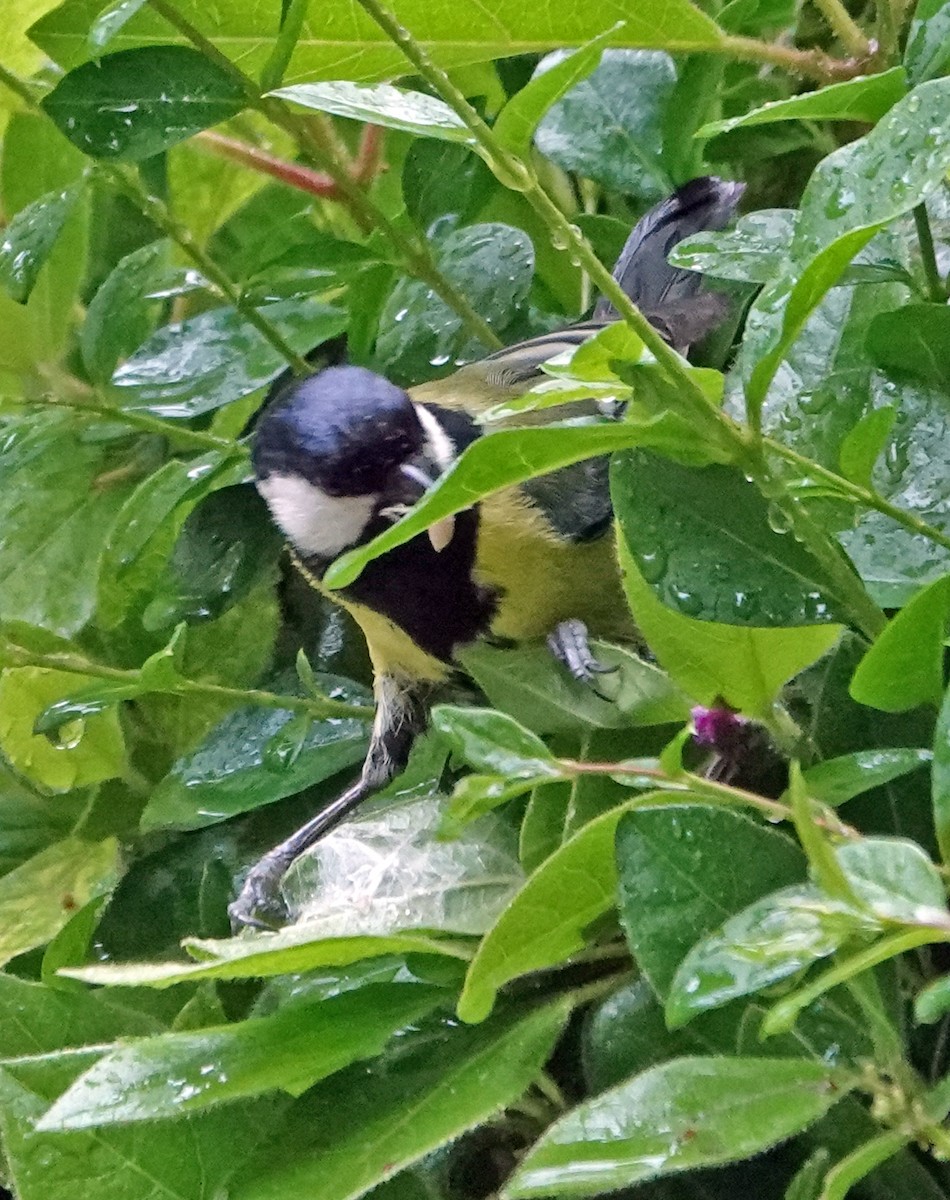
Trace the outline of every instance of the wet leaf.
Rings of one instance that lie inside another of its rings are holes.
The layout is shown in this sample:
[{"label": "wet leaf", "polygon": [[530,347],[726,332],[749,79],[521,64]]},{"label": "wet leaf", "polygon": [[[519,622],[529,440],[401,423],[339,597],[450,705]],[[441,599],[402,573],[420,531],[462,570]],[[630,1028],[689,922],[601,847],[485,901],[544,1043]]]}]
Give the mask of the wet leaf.
[{"label": "wet leaf", "polygon": [[115,0],[103,8],[90,28],[88,37],[90,49],[94,51],[100,51],[113,39],[127,22],[146,4],[147,0]]},{"label": "wet leaf", "polygon": [[468,144],[474,144],[474,136],[459,116],[443,101],[428,94],[384,84],[368,87],[341,80],[322,83],[293,85],[275,90],[271,95],[304,108],[419,135]]},{"label": "wet leaf", "polygon": [[910,26],[905,53],[905,63],[909,79],[915,85],[945,73],[950,59],[950,4],[943,0],[919,0]]},{"label": "wet leaf", "polygon": [[857,751],[818,763],[803,772],[803,778],[810,796],[825,804],[835,807],[865,792],[929,765],[933,759],[931,750],[906,748],[858,750]]},{"label": "wet leaf", "polygon": [[723,624],[690,617],[662,603],[643,576],[624,543],[618,548],[626,593],[637,624],[655,656],[679,687],[691,698],[705,705],[714,705],[720,697],[737,710],[753,716],[767,714],[784,684],[830,649],[842,633],[839,626],[803,626],[795,628],[762,628]]},{"label": "wet leaf", "polygon": [[511,1198],[558,1195],[579,1196],[596,1194],[676,1172],[738,1160],[761,1151],[803,1129],[823,1115],[848,1090],[847,1078],[825,1064],[803,1060],[698,1057],[677,1059],[655,1067],[581,1105],[551,1126],[522,1162],[504,1193]]},{"label": "wet leaf", "polygon": [[17,213],[3,230],[0,245],[0,286],[18,303],[25,303],[32,292],[39,272],[47,260],[66,222],[75,208],[83,192],[82,185],[78,184],[60,191],[47,193]]},{"label": "wet leaf", "polygon": [[856,841],[843,844],[835,849],[835,855],[855,895],[879,921],[918,924],[947,919],[945,893],[939,873],[923,849],[915,843],[905,839],[867,837]]},{"label": "wet leaf", "polygon": [[5,758],[22,776],[51,791],[62,792],[95,784],[122,774],[126,760],[124,740],[115,711],[77,712],[69,724],[58,722],[58,732],[53,741],[41,732],[34,732],[35,723],[53,702],[94,681],[90,677],[30,667],[4,671],[0,677],[0,748]]},{"label": "wet leaf", "polygon": [[[297,754],[289,761],[275,761],[267,755],[267,747],[293,718],[292,711],[250,706],[236,710],[218,724],[194,752],[179,759],[154,791],[143,814],[142,826],[146,831],[163,828],[195,829],[212,824],[293,794],[322,781],[363,760],[367,734],[365,721],[358,719],[327,718],[314,720]],[[347,695],[360,695],[350,685],[331,676],[317,676],[328,695],[345,686]]]},{"label": "wet leaf", "polygon": [[938,703],[943,693],[943,648],[950,608],[950,576],[945,576],[920,592],[888,624],[859,664],[851,684],[851,695],[858,702],[890,712],[902,711],[927,702]]},{"label": "wet leaf", "polygon": [[49,941],[69,920],[75,911],[84,906],[92,897],[112,890],[119,873],[119,846],[113,837],[98,843],[69,838],[50,846],[0,879],[0,963],[4,964],[14,957]]},{"label": "wet leaf", "polygon": [[459,1017],[468,1022],[482,1021],[489,1013],[501,988],[515,977],[563,962],[584,946],[584,929],[616,904],[617,872],[613,850],[617,824],[633,804],[648,802],[642,797],[592,820],[541,864],[485,936],[470,967],[458,1006]]},{"label": "wet leaf", "polygon": [[901,66],[877,74],[862,76],[797,95],[788,99],[772,102],[734,118],[713,122],[702,127],[698,136],[707,138],[736,129],[785,120],[838,120],[873,123],[877,121],[907,93],[906,75]]},{"label": "wet leaf", "polygon": [[282,1137],[250,1166],[241,1185],[233,1192],[234,1200],[274,1200],[296,1194],[328,1200],[352,1200],[467,1129],[484,1122],[518,1099],[542,1068],[567,1017],[568,1006],[562,1001],[533,1010],[510,1012],[473,1030],[452,1023],[430,1024],[382,1059],[368,1081],[365,1067],[343,1071],[300,1100],[288,1116]]},{"label": "wet leaf", "polygon": [[875,365],[898,378],[907,374],[950,393],[950,307],[946,303],[908,304],[893,312],[880,314],[872,321],[868,333],[868,351]]},{"label": "wet leaf", "polygon": [[[779,888],[803,881],[806,864],[799,848],[783,834],[759,824],[741,813],[691,804],[628,812],[617,830],[617,860],[619,869],[621,916],[634,957],[659,996],[665,998],[677,967],[691,947],[741,909]],[[720,851],[726,844],[731,849],[727,856]]]},{"label": "wet leaf", "polygon": [[[232,307],[212,309],[184,321],[162,328],[118,367],[111,380],[121,408],[175,418],[187,418],[216,409],[252,392],[274,379],[288,365],[274,347]],[[311,300],[291,300],[262,305],[259,311],[298,353],[304,353],[339,333],[345,327],[345,314],[339,309]]]},{"label": "wet leaf", "polygon": [[274,1014],[192,1032],[172,1032],[126,1044],[106,1054],[74,1082],[37,1124],[39,1132],[53,1132],[179,1116],[279,1088],[296,1096],[318,1081],[355,1061],[379,1055],[392,1035],[432,1009],[445,994],[438,988],[400,984],[378,984],[314,1003],[294,1005]]},{"label": "wet leaf", "polygon": [[760,492],[739,470],[717,465],[699,469],[684,467],[644,451],[627,451],[614,457],[611,468],[611,492],[621,532],[644,577],[667,606],[688,617],[744,626],[811,625],[833,622],[847,612],[847,599],[836,595],[836,586],[806,548],[779,521]]},{"label": "wet leaf", "polygon": [[871,487],[872,471],[891,434],[897,414],[896,408],[888,406],[881,408],[873,409],[862,418],[845,437],[841,444],[839,458],[842,475],[865,488]]},{"label": "wet leaf", "polygon": [[670,260],[674,265],[697,271],[719,278],[751,283],[766,283],[781,273],[787,259],[789,244],[794,231],[797,213],[790,209],[763,209],[739,217],[734,229],[701,232],[684,239],[670,253]]},{"label": "wet leaf", "polygon": [[[663,121],[676,79],[675,65],[667,53],[639,50],[606,50],[597,69],[549,110],[538,127],[535,137],[538,148],[558,166],[630,195],[643,204],[653,202],[672,189],[662,163]],[[564,55],[559,52],[542,61],[538,71],[560,64]]]},{"label": "wet leaf", "polygon": [[[499,223],[470,225],[435,237],[433,247],[435,260],[442,273],[465,294],[472,305],[494,330],[502,333],[513,321],[526,300],[534,272],[535,256],[530,237],[523,230]],[[411,382],[432,377],[433,367],[448,370],[463,362],[483,356],[485,348],[466,331],[459,316],[422,280],[404,276],[397,281],[380,314],[376,353],[381,363],[398,379]]]},{"label": "wet leaf", "polygon": [[561,774],[553,756],[541,739],[505,714],[489,709],[458,708],[442,705],[433,709],[432,724],[447,741],[452,750],[476,770],[522,779],[559,778]]},{"label": "wet leaf", "polygon": [[245,107],[249,99],[239,81],[203,53],[186,46],[160,45],[120,51],[79,67],[67,74],[41,104],[62,133],[78,148],[92,157],[133,161],[148,158],[206,128],[233,117]]}]

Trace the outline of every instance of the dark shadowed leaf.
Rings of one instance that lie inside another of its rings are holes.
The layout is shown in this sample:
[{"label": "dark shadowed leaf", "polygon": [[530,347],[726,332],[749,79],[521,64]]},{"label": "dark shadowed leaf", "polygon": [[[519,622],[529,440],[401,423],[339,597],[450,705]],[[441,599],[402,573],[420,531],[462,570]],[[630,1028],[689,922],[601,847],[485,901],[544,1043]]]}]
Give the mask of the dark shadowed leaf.
[{"label": "dark shadowed leaf", "polygon": [[893,312],[880,314],[872,322],[868,332],[868,351],[875,364],[894,376],[909,375],[936,386],[950,396],[950,307],[946,304],[927,303],[923,304],[911,304]]}]

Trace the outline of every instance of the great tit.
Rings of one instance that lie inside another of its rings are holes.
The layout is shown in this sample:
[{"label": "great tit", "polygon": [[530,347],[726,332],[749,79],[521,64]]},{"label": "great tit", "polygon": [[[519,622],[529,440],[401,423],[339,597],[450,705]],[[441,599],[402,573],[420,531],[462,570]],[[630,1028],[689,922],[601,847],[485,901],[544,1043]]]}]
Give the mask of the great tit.
[{"label": "great tit", "polygon": [[[405,764],[413,739],[425,726],[430,693],[454,672],[456,652],[481,637],[519,641],[547,637],[553,650],[577,678],[588,678],[599,669],[587,646],[587,627],[606,638],[631,639],[636,637],[623,597],[615,553],[606,459],[592,459],[495,494],[371,562],[352,585],[327,594],[351,613],[365,636],[373,668],[376,715],[360,780],[253,867],[229,912],[235,924],[271,925],[267,918],[281,911],[279,883],[289,864],[372,793],[388,783]],[[252,454],[256,484],[304,576],[318,590],[326,567],[343,551],[368,541],[404,513],[482,432],[475,418],[496,403],[530,389],[539,381],[541,364],[562,351],[576,347],[618,315],[602,298],[589,321],[503,349],[445,379],[404,390],[362,366],[333,366],[289,384],[263,412],[257,425]],[[725,312],[722,296],[701,290],[701,276],[668,264],[667,252],[687,235],[728,224],[744,186],[705,176],[692,181],[649,211],[633,229],[613,272],[618,282],[668,342],[683,351],[717,324]],[[564,413],[546,409],[541,419],[551,421]]]}]

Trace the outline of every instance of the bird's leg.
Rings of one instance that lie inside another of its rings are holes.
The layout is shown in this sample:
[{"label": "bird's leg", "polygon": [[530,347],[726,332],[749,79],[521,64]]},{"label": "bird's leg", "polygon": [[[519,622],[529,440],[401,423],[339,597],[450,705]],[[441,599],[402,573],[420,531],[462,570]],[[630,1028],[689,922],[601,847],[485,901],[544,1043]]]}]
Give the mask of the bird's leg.
[{"label": "bird's leg", "polygon": [[617,670],[617,666],[609,666],[598,661],[590,649],[588,631],[584,623],[578,619],[569,619],[558,624],[547,639],[548,647],[554,655],[568,670],[574,678],[593,687],[595,675],[607,674]]},{"label": "bird's leg", "polygon": [[375,682],[376,713],[368,749],[359,780],[281,843],[262,857],[249,871],[240,893],[228,910],[233,929],[246,925],[264,929],[275,928],[287,920],[287,910],[280,893],[281,880],[294,861],[358,807],[366,799],[389,783],[406,763],[415,736],[424,729],[428,710],[427,700],[431,685],[417,681],[411,682],[388,675],[378,675]]}]

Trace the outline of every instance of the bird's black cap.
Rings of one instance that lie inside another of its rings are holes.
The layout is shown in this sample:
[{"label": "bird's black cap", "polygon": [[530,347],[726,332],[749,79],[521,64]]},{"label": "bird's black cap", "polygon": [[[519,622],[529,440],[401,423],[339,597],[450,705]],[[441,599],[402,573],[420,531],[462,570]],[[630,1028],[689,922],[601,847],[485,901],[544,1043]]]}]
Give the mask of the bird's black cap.
[{"label": "bird's black cap", "polygon": [[336,366],[291,384],[260,417],[255,435],[252,458],[258,480],[273,474],[295,475],[306,479],[332,496],[361,496],[382,492],[394,469],[422,448],[425,436],[415,409],[406,392],[375,373],[357,366]]}]

